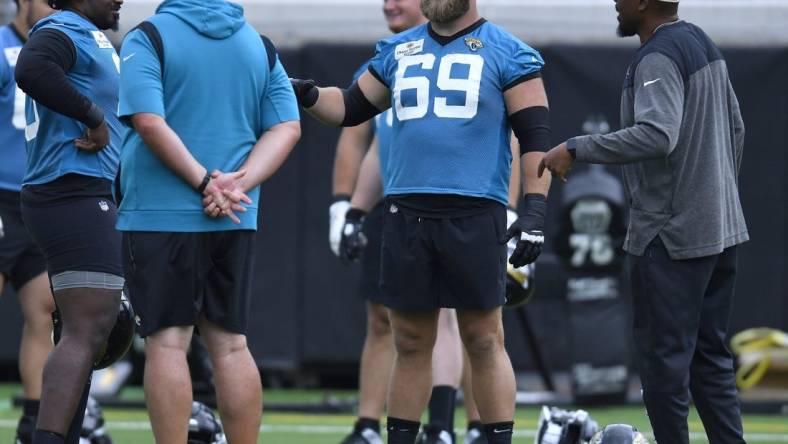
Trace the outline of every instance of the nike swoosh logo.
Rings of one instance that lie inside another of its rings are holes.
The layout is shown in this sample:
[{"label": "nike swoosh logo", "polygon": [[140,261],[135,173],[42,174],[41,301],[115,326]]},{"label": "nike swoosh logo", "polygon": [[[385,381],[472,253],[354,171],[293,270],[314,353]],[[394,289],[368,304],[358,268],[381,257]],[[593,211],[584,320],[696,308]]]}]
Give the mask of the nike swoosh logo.
[{"label": "nike swoosh logo", "polygon": [[505,429],[501,430],[495,429],[492,431],[496,434],[510,432],[513,430],[511,429]]},{"label": "nike swoosh logo", "polygon": [[648,81],[644,82],[643,87],[646,87],[657,82],[661,80],[661,78],[656,79],[651,81]]},{"label": "nike swoosh logo", "polygon": [[124,63],[125,62],[127,61],[136,55],[136,53],[137,52],[133,53],[123,58]]}]

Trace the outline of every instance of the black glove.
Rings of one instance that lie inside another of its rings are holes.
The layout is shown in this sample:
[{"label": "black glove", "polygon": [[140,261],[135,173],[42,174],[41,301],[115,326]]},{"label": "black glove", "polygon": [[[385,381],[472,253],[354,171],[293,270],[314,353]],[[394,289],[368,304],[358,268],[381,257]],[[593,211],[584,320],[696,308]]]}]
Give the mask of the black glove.
[{"label": "black glove", "polygon": [[319,92],[315,80],[307,80],[290,78],[290,81],[299,104],[304,108],[309,108],[315,105],[319,96]]},{"label": "black glove", "polygon": [[511,224],[506,233],[506,241],[515,238],[519,239],[514,251],[510,256],[509,261],[514,267],[518,268],[534,262],[541,252],[544,241],[544,235],[543,231],[545,214],[547,205],[545,196],[538,194],[529,194],[525,196],[525,201],[523,215],[517,218],[515,222]]},{"label": "black glove", "polygon": [[364,249],[367,244],[367,239],[362,230],[363,219],[366,213],[362,210],[357,208],[350,208],[345,215],[345,223],[342,231],[339,249],[339,257],[343,263],[349,264],[358,260],[361,256]]}]

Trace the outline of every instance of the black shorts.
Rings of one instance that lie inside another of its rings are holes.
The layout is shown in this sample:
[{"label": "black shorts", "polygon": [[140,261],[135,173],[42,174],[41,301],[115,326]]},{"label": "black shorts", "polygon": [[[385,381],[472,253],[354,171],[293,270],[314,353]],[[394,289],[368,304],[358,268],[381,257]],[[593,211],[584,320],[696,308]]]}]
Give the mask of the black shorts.
[{"label": "black shorts", "polygon": [[406,213],[388,199],[384,208],[384,217],[381,262],[381,297],[383,304],[390,308],[403,311],[429,311],[441,308],[455,308],[459,310],[486,310],[501,306],[505,303],[507,249],[504,241],[506,228],[506,211],[504,205],[498,205],[480,214],[453,218],[425,218]]},{"label": "black shorts", "polygon": [[[112,182],[82,177],[75,181],[65,176],[57,181],[40,187],[23,187],[21,198],[21,206],[22,218],[31,236],[43,253],[50,278],[65,272],[79,271],[103,273],[123,277],[121,258],[121,235],[115,228],[117,217],[117,208],[108,187]],[[90,189],[77,192],[70,192],[69,187],[92,182],[98,185],[89,193]],[[52,190],[57,188],[59,183],[65,191],[61,194],[52,194]],[[107,186],[105,194],[103,185]]]},{"label": "black shorts", "polygon": [[140,336],[145,337],[163,328],[195,325],[200,316],[232,333],[246,334],[250,305],[255,232],[250,230],[199,233],[153,232],[132,231],[123,233],[123,253],[126,284],[130,300],[138,318]]},{"label": "black shorts", "polygon": [[381,263],[381,245],[383,225],[383,203],[382,201],[373,208],[364,220],[363,226],[363,230],[368,242],[363,253],[361,263],[361,273],[359,293],[362,298],[370,302],[381,304],[380,280],[381,274],[380,261]]},{"label": "black shorts", "polygon": [[31,280],[46,271],[46,260],[31,238],[22,221],[20,206],[20,193],[8,190],[0,190],[0,272],[5,278],[17,291]]}]

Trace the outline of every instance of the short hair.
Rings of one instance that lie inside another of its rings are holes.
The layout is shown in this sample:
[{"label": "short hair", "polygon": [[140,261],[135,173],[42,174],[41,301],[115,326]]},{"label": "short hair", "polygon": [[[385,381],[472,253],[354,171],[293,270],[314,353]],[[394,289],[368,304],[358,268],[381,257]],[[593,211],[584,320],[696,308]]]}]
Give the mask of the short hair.
[{"label": "short hair", "polygon": [[678,12],[679,4],[671,2],[657,1],[656,4],[659,12],[664,15],[676,15]]},{"label": "short hair", "polygon": [[62,10],[68,2],[68,0],[48,0],[48,3],[51,8],[55,9]]}]

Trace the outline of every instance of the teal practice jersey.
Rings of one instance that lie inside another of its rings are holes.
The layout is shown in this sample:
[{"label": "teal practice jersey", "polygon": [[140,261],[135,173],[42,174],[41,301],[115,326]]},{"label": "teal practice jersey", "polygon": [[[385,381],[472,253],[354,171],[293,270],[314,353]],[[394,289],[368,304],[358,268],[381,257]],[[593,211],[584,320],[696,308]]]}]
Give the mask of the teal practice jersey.
[{"label": "teal practice jersey", "polygon": [[23,45],[22,40],[12,27],[8,25],[0,28],[0,44],[3,50],[3,54],[0,58],[0,159],[0,189],[15,191],[20,191],[23,177],[26,167],[26,158],[24,134],[24,129],[26,125],[24,107],[25,95],[16,85],[14,78],[14,70],[19,53]]},{"label": "teal practice jersey", "polygon": [[75,65],[65,74],[77,90],[102,109],[109,129],[110,139],[109,145],[97,153],[90,153],[76,148],[74,140],[83,136],[86,128],[81,122],[50,110],[29,97],[26,98],[26,124],[25,134],[28,155],[27,172],[23,181],[25,185],[47,183],[70,173],[114,180],[118,169],[121,134],[121,125],[117,117],[120,59],[109,39],[92,22],[73,12],[63,11],[52,15],[38,22],[31,31],[31,35],[43,28],[51,28],[62,32],[73,42],[76,52]]},{"label": "teal practice jersey", "polygon": [[426,24],[378,42],[376,54],[370,62],[369,71],[391,90],[392,128],[390,145],[385,156],[381,148],[381,162],[385,195],[424,194],[448,194],[487,198],[506,204],[508,200],[508,184],[511,171],[510,128],[504,97],[505,91],[537,75],[545,64],[538,52],[499,27],[482,19],[467,29],[451,37],[439,36]]}]

